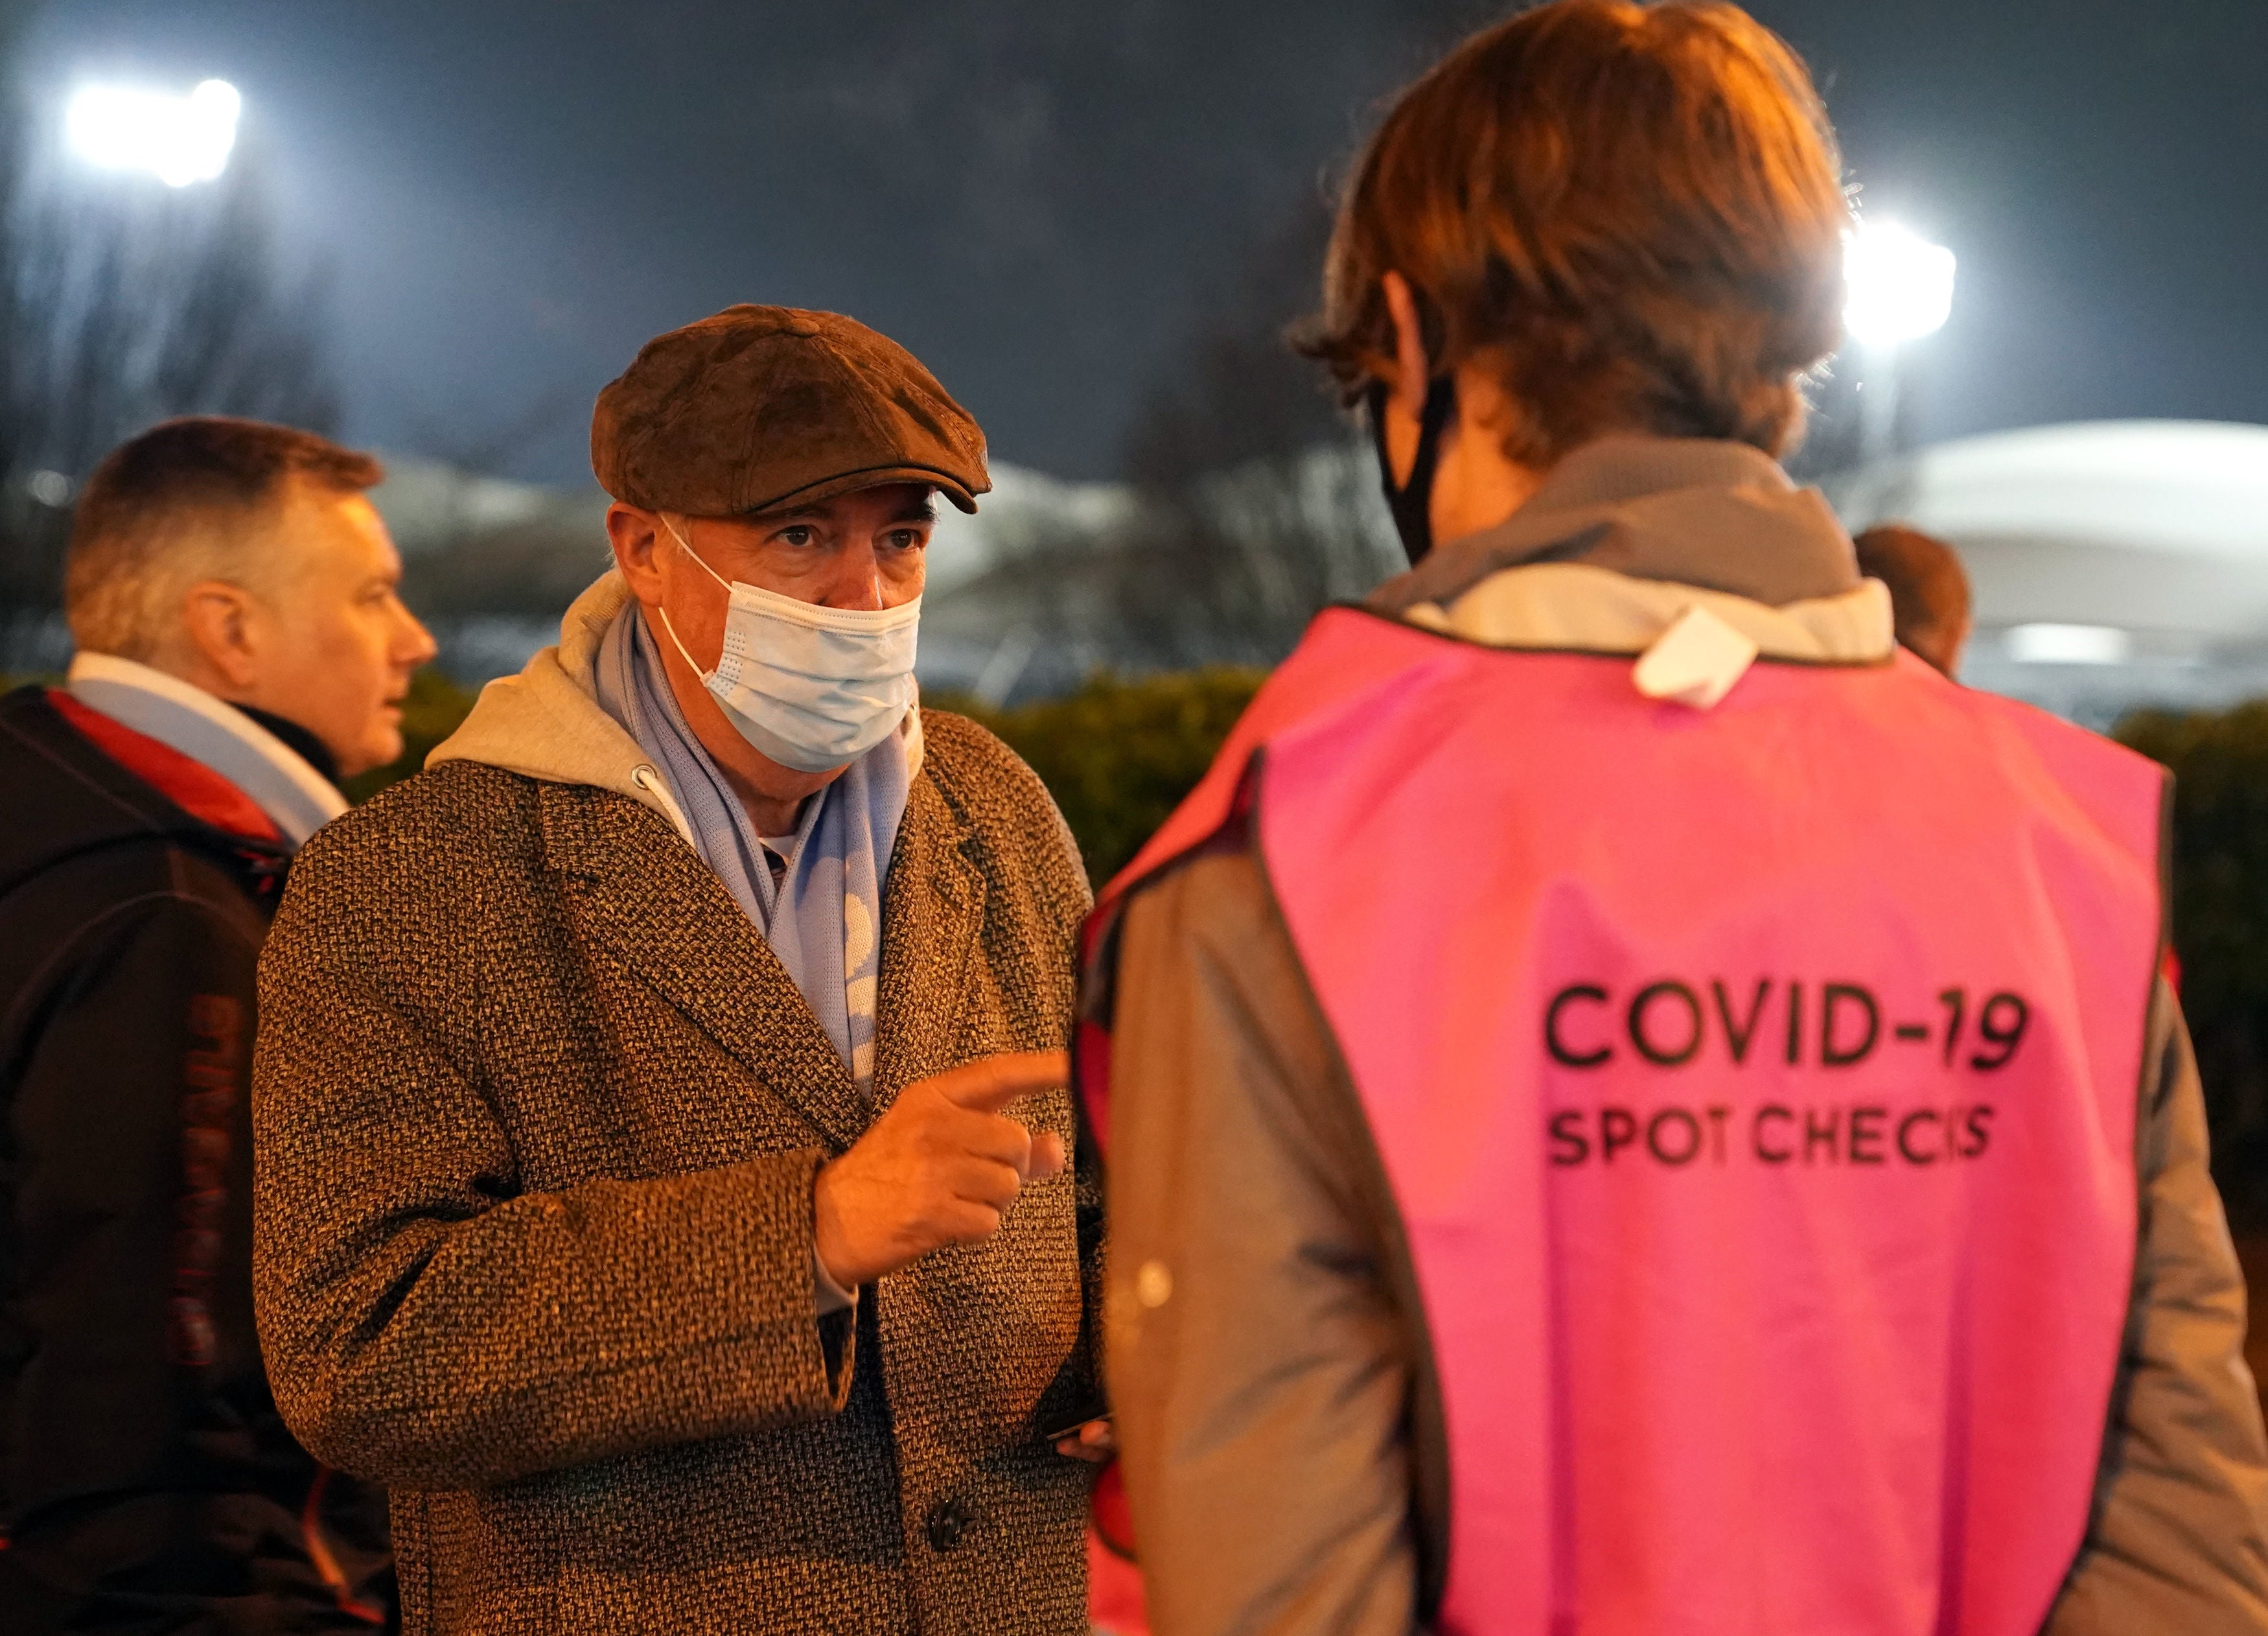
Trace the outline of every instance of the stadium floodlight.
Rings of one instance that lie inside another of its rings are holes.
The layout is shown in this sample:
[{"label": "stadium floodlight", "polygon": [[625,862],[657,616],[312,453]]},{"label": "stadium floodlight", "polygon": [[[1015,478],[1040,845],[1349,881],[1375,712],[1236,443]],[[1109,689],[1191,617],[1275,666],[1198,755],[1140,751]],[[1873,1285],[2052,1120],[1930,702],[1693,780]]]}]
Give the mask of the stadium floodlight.
[{"label": "stadium floodlight", "polygon": [[1864,223],[1845,236],[1846,304],[1844,319],[1850,335],[1864,346],[1891,349],[1933,333],[1946,322],[1951,311],[1956,265],[1953,252],[1893,223]]},{"label": "stadium floodlight", "polygon": [[85,86],[72,96],[66,110],[65,130],[69,144],[83,159],[100,168],[146,172],[174,188],[216,179],[224,173],[234,143],[241,101],[238,90],[224,80],[206,79],[183,97],[131,86]]}]

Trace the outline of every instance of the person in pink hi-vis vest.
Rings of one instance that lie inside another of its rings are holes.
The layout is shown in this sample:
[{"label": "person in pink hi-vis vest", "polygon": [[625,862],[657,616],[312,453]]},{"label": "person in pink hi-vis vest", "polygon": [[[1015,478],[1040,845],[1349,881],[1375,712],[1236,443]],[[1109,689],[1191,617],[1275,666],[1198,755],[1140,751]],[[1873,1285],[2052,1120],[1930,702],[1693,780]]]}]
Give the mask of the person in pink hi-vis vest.
[{"label": "person in pink hi-vis vest", "polygon": [[1825,503],[1778,465],[1801,419],[1800,377],[1837,345],[1847,204],[1832,130],[1804,69],[1780,41],[1730,5],[1559,0],[1472,37],[1402,96],[1353,173],[1307,345],[1370,415],[1410,571],[1315,623],[1188,803],[1107,894],[1087,931],[1078,1075],[1109,1181],[1108,1364],[1149,1624],[1161,1636],[1313,1631],[1543,1636],[2011,1636],[2268,1631],[2268,1446],[2242,1354],[2243,1288],[2206,1166],[2201,1094],[2166,963],[2162,770],[2064,722],[1956,685],[1894,646],[1890,603]]}]

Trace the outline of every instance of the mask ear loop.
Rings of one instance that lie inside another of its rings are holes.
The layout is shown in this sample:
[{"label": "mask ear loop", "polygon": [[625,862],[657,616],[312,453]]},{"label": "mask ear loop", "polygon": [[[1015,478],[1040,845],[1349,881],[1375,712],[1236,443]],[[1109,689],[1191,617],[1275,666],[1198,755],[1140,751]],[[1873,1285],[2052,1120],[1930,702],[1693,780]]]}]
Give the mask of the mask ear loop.
[{"label": "mask ear loop", "polygon": [[1368,395],[1368,407],[1382,490],[1410,563],[1414,566],[1428,554],[1432,545],[1429,503],[1439,462],[1440,437],[1456,402],[1454,376],[1444,374],[1432,380],[1420,416],[1419,438],[1409,481],[1397,487],[1387,444],[1385,414],[1388,394],[1385,382],[1373,382]]},{"label": "mask ear loop", "polygon": [[[715,669],[705,671],[693,658],[675,631],[665,607],[656,604],[656,609],[666,633],[688,667],[705,687],[718,673]],[[656,514],[671,537],[685,554],[731,594],[731,584],[693,552],[688,541],[664,511]]]}]

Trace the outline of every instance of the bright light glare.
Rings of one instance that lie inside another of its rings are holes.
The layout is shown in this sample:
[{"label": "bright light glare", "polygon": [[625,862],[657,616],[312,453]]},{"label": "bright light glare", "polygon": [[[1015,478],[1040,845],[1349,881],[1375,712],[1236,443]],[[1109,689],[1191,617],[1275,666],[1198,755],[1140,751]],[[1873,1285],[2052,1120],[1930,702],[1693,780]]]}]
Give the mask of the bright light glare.
[{"label": "bright light glare", "polygon": [[66,111],[66,135],[70,144],[85,161],[105,169],[144,171],[175,188],[217,178],[224,171],[233,145],[241,101],[238,91],[226,82],[216,79],[201,82],[186,97],[123,86],[88,86],[74,93]]},{"label": "bright light glare", "polygon": [[1869,346],[1893,346],[1923,337],[1940,328],[1950,315],[1956,262],[1953,253],[1891,223],[1868,223],[1858,227],[1845,237],[1846,306],[1844,318],[1851,336]]},{"label": "bright light glare", "polygon": [[2130,632],[2112,627],[2056,623],[2032,623],[2013,627],[2007,634],[2007,651],[2010,659],[2021,662],[2074,664],[2115,664],[2124,662],[2132,655],[2132,641]]}]

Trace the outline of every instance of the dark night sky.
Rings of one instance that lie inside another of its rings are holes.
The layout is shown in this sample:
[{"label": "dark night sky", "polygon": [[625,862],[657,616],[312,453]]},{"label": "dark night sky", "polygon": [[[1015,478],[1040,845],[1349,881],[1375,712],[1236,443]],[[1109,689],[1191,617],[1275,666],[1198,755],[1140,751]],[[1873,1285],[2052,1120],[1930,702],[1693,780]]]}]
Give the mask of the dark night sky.
[{"label": "dark night sky", "polygon": [[[57,0],[34,38],[35,85],[117,74],[181,85],[211,73],[235,80],[275,176],[287,243],[332,269],[350,435],[387,448],[464,457],[508,443],[507,468],[546,481],[582,479],[588,401],[649,335],[740,298],[833,306],[873,322],[917,351],[986,424],[998,456],[1077,477],[1114,475],[1134,415],[1268,237],[1345,159],[1377,101],[1462,24],[1492,14],[1459,0],[836,0],[799,5],[673,0]],[[1759,0],[1754,10],[1801,49],[1823,83],[1865,196],[1955,247],[1962,262],[1955,318],[1916,365],[1923,431],[1933,437],[2078,417],[2163,415],[2267,421],[2268,97],[2268,0]]]}]

